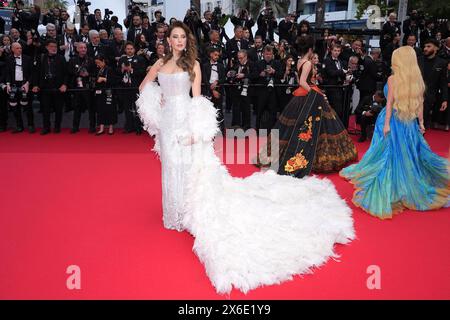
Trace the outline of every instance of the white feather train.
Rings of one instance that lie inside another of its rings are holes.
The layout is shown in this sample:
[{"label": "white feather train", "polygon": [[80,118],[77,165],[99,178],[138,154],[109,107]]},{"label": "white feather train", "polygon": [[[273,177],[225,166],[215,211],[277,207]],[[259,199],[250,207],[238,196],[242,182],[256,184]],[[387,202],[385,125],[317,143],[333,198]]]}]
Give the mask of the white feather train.
[{"label": "white feather train", "polygon": [[[180,132],[185,135],[194,137],[196,143],[188,148],[192,157],[189,169],[185,174],[185,195],[182,224],[195,238],[193,250],[204,265],[208,276],[219,294],[229,293],[234,287],[245,293],[260,286],[276,284],[291,279],[295,275],[311,273],[313,268],[322,265],[331,257],[336,257],[334,250],[334,243],[346,244],[355,238],[351,210],[337,192],[333,184],[327,179],[319,179],[313,176],[302,179],[278,175],[274,171],[258,172],[246,178],[236,178],[231,176],[214,152],[213,137],[219,132],[215,109],[211,102],[202,97],[191,98],[185,97],[179,111],[185,113]],[[154,110],[158,110],[155,95],[160,94],[155,85],[145,87],[139,103],[140,115],[152,135],[159,120]],[[164,152],[161,156],[161,162],[167,161]],[[144,111],[147,107],[153,111]],[[145,117],[156,117],[151,120]]]}]

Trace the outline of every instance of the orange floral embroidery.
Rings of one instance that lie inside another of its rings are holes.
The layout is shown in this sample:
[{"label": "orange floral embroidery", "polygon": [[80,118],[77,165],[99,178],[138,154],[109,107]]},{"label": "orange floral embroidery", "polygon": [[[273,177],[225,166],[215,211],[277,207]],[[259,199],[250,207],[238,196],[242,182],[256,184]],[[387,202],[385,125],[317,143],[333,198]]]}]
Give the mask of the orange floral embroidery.
[{"label": "orange floral embroidery", "polygon": [[299,139],[303,141],[308,142],[312,137],[312,116],[309,116],[308,120],[307,120],[302,128],[302,131],[306,129],[308,130],[305,132],[300,132],[300,134],[298,136]]},{"label": "orange floral embroidery", "polygon": [[285,171],[290,173],[295,171],[301,169],[305,168],[308,164],[309,162],[303,155],[303,149],[301,152],[296,154],[295,156],[288,160],[285,166]]}]

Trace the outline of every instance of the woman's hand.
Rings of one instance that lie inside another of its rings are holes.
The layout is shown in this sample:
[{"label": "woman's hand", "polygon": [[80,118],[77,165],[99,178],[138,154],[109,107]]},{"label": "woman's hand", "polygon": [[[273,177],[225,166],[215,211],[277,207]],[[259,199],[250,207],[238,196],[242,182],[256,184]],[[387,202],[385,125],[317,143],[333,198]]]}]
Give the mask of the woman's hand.
[{"label": "woman's hand", "polygon": [[390,126],[389,124],[385,124],[383,129],[383,133],[385,137],[389,134],[390,130]]},{"label": "woman's hand", "polygon": [[423,123],[420,123],[419,125],[420,131],[422,134],[423,135],[424,135],[426,130]]}]

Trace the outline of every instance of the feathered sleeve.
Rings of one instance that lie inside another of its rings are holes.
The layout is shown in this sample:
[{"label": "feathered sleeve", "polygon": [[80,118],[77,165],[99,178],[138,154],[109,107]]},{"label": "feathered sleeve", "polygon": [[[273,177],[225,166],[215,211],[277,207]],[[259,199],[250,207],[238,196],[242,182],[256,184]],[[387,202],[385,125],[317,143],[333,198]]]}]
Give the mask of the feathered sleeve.
[{"label": "feathered sleeve", "polygon": [[159,139],[161,116],[161,108],[162,92],[160,86],[155,82],[150,82],[145,85],[136,103],[136,108],[139,116],[143,124],[143,128],[152,136],[154,136],[155,142],[153,149],[159,156],[160,148]]},{"label": "feathered sleeve", "polygon": [[189,124],[191,132],[195,142],[204,141],[211,141],[216,135],[220,131],[217,118],[218,110],[214,106],[212,102],[202,96],[192,97],[191,103],[191,107],[189,111]]}]

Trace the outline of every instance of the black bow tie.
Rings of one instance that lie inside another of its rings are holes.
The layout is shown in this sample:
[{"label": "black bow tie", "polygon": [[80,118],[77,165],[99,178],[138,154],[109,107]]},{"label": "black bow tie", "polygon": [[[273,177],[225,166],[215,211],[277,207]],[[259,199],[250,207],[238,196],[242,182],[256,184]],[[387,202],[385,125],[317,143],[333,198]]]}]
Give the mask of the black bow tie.
[{"label": "black bow tie", "polygon": [[216,62],[210,64],[213,65],[213,66],[219,64]]}]

